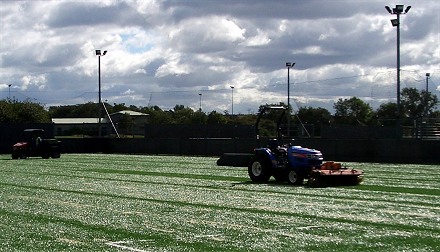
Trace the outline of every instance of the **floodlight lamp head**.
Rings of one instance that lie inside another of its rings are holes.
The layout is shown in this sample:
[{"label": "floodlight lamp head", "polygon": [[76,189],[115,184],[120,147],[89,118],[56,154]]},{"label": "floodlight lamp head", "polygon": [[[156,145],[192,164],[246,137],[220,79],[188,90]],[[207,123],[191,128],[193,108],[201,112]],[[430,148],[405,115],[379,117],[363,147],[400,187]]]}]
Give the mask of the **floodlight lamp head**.
[{"label": "floodlight lamp head", "polygon": [[286,63],[286,67],[290,68],[288,67],[293,67],[295,64],[296,63],[288,62]]},{"label": "floodlight lamp head", "polygon": [[99,50],[95,50],[96,54],[96,55],[100,56],[101,54],[101,50],[97,49]]},{"label": "floodlight lamp head", "polygon": [[399,26],[399,22],[398,19],[391,19],[392,26],[394,27]]},{"label": "floodlight lamp head", "polygon": [[391,14],[393,14],[391,8],[389,6],[385,6],[386,10]]},{"label": "floodlight lamp head", "polygon": [[430,73],[426,73],[426,77],[429,77],[430,75]]},{"label": "floodlight lamp head", "polygon": [[411,8],[411,6],[407,6],[407,8],[406,8],[404,13],[407,14]]},{"label": "floodlight lamp head", "polygon": [[103,55],[103,56],[106,55],[107,51],[108,50],[104,50]]},{"label": "floodlight lamp head", "polygon": [[402,13],[403,11],[404,5],[396,5],[395,10],[396,14],[398,11],[398,13]]}]

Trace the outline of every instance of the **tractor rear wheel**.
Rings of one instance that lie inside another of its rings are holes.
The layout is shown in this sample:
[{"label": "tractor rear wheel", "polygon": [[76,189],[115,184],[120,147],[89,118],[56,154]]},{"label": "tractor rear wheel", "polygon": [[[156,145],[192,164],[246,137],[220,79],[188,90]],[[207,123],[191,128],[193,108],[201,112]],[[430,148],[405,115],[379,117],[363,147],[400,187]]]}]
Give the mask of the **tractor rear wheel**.
[{"label": "tractor rear wheel", "polygon": [[289,169],[286,174],[286,181],[291,184],[298,185],[299,185],[303,184],[304,178],[299,175],[294,169]]},{"label": "tractor rear wheel", "polygon": [[58,151],[53,151],[51,156],[53,159],[60,158],[60,152]]},{"label": "tractor rear wheel", "polygon": [[252,181],[257,182],[267,182],[269,179],[271,175],[271,170],[270,163],[265,159],[261,157],[253,157],[250,161],[248,168],[248,174]]}]

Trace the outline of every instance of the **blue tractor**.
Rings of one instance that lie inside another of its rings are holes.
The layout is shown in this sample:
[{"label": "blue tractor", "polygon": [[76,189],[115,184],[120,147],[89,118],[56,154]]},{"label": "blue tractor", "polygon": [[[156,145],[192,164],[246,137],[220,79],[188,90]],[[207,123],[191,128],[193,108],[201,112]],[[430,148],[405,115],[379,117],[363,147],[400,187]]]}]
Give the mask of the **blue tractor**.
[{"label": "blue tractor", "polygon": [[291,184],[302,184],[305,178],[309,178],[309,177],[313,170],[321,167],[323,160],[322,155],[320,151],[299,146],[285,145],[278,145],[277,139],[271,139],[268,147],[255,148],[255,156],[251,158],[248,168],[249,175],[252,181],[257,182],[267,182],[272,175],[277,181],[286,181]]},{"label": "blue tractor", "polygon": [[[362,179],[363,172],[359,170],[343,168],[340,163],[328,162],[323,162],[323,158],[322,153],[318,150],[296,146],[290,144],[283,144],[279,141],[282,137],[280,126],[281,120],[284,116],[287,108],[280,106],[265,106],[260,112],[255,126],[256,132],[257,148],[255,148],[254,153],[250,160],[248,167],[248,174],[252,181],[257,182],[267,182],[272,175],[276,181],[284,182],[286,181],[291,184],[299,185],[303,184],[304,179],[308,179],[309,186],[319,186],[333,184],[337,183],[338,185],[347,184],[358,184]],[[277,125],[277,138],[269,139],[266,147],[260,147],[259,124],[262,117],[267,110],[281,110],[281,115]]]}]

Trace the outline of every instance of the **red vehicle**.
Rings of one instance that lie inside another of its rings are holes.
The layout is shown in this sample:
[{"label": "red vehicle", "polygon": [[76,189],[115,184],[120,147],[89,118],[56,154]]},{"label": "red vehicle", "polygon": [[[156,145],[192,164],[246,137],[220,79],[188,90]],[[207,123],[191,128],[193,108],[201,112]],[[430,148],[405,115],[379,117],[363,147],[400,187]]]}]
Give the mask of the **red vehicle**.
[{"label": "red vehicle", "polygon": [[45,139],[45,131],[42,129],[25,129],[19,141],[13,145],[12,155],[12,159],[19,159],[17,158],[25,159],[28,157],[38,157],[40,156],[45,159],[51,158],[60,158],[61,142],[56,139]]}]

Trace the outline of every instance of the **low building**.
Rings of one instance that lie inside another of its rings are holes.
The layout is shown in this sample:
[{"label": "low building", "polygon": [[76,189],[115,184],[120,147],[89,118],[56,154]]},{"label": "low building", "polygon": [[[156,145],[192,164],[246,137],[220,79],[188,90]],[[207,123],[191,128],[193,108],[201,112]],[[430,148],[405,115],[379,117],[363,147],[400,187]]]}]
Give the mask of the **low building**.
[{"label": "low building", "polygon": [[[52,118],[52,122],[54,125],[54,131],[55,135],[60,136],[83,135],[87,135],[91,136],[98,135],[98,129],[99,123],[98,118]],[[102,135],[107,135],[109,119],[105,118],[101,118],[101,127]]]},{"label": "low building", "polygon": [[148,114],[138,112],[129,110],[124,110],[114,113],[110,114],[111,120],[115,126],[119,134],[134,135],[145,135],[145,126],[148,122]]},{"label": "low building", "polygon": [[[101,136],[116,135],[115,128],[117,133],[125,135],[145,135],[145,126],[148,122],[148,114],[138,112],[129,110],[125,110],[110,114],[110,118],[101,118]],[[52,122],[54,125],[54,129],[55,135],[60,136],[82,135],[85,136],[97,136],[98,132],[99,122],[98,118],[52,118]]]}]

